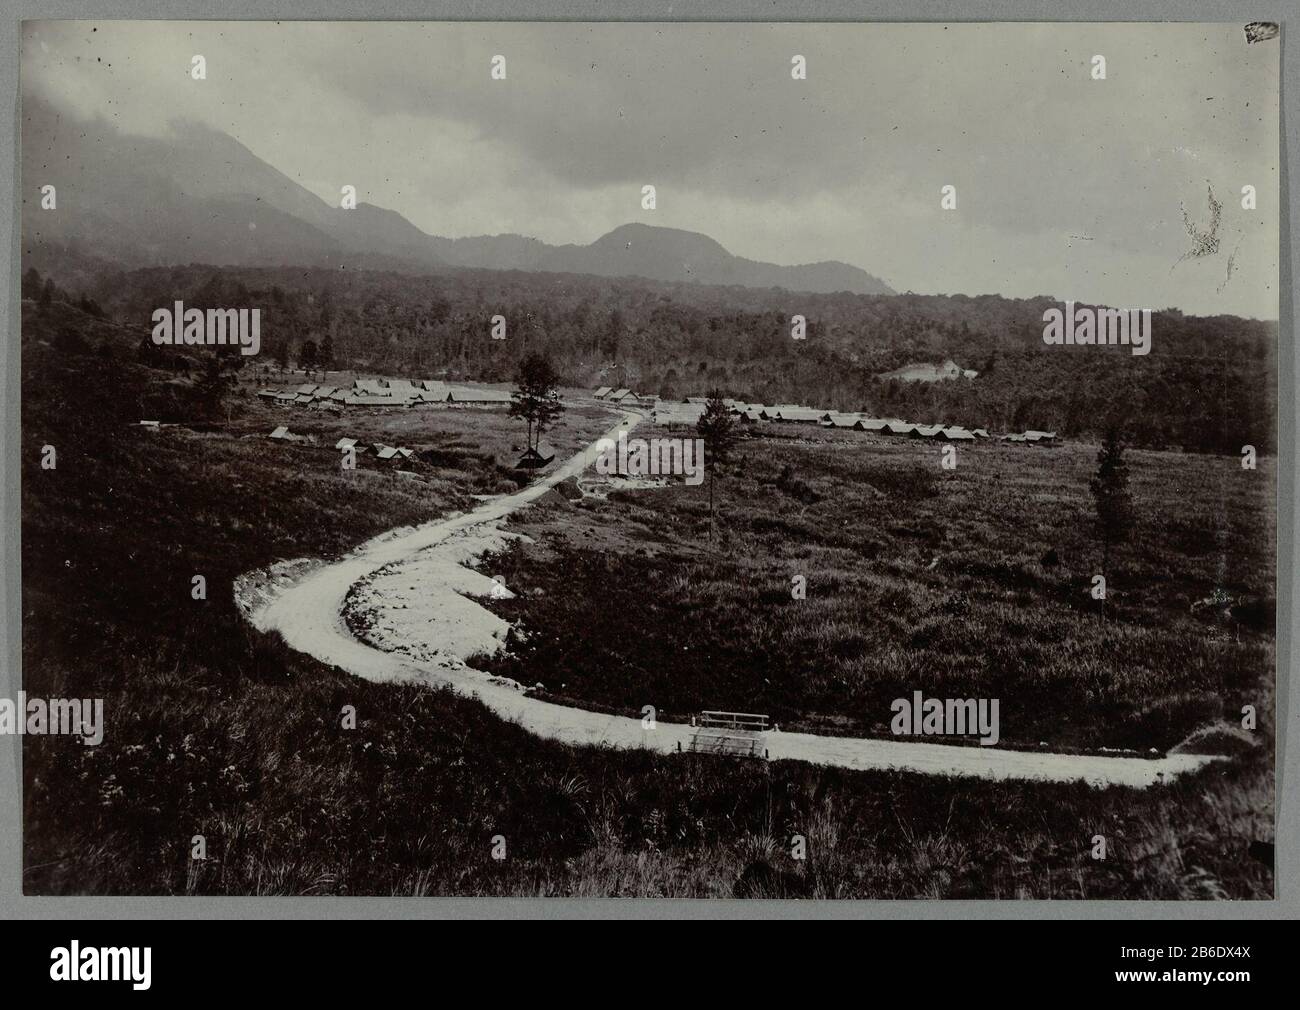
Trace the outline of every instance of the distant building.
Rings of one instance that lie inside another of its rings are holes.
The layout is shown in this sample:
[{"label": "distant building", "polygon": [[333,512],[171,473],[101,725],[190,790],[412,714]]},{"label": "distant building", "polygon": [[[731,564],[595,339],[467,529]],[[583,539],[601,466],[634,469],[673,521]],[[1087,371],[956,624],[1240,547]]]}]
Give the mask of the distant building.
[{"label": "distant building", "polygon": [[974,379],[979,373],[973,370],[964,369],[951,359],[947,359],[940,365],[924,362],[914,362],[892,371],[878,374],[876,378],[882,381],[894,379],[911,382],[916,381],[932,382],[953,380],[960,378]]},{"label": "distant building", "polygon": [[613,391],[613,387],[605,386],[597,388],[594,394],[595,398],[600,399],[604,399]]},{"label": "distant building", "polygon": [[790,423],[819,424],[829,416],[829,412],[812,408],[794,407],[783,407],[777,408],[776,415],[773,419],[781,422]]},{"label": "distant building", "polygon": [[665,404],[656,407],[653,417],[654,423],[665,426],[695,426],[706,411],[706,405],[702,403],[683,403],[679,404]]},{"label": "distant building", "polygon": [[555,459],[555,450],[547,443],[543,441],[538,443],[537,447],[527,449],[516,464],[516,468],[523,469],[540,469],[550,464]]},{"label": "distant building", "polygon": [[279,426],[273,430],[268,437],[273,440],[296,443],[303,443],[314,444],[315,440],[313,436],[293,434],[286,426]]},{"label": "distant building", "polygon": [[385,395],[355,394],[342,401],[346,407],[377,407],[391,409],[404,409],[409,404],[406,400]]},{"label": "distant building", "polygon": [[450,389],[449,402],[467,405],[492,406],[507,405],[513,400],[508,392],[501,390],[495,390],[473,389],[461,386],[452,386]]}]

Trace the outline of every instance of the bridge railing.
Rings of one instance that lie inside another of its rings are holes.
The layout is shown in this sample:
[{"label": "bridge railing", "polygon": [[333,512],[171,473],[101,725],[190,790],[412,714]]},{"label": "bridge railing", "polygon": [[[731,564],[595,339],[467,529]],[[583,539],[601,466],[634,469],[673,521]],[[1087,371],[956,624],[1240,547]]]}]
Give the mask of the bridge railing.
[{"label": "bridge railing", "polygon": [[759,732],[769,731],[769,716],[762,714],[704,710],[700,713],[696,721],[696,726]]}]

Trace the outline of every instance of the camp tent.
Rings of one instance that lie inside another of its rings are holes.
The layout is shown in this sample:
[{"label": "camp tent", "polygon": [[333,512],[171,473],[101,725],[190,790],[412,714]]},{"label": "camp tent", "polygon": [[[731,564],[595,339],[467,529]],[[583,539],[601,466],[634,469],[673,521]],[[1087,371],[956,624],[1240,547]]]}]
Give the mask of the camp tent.
[{"label": "camp tent", "polygon": [[551,463],[555,457],[555,450],[547,443],[543,441],[538,443],[537,447],[527,449],[517,462],[516,467],[522,469],[538,469],[543,468]]}]

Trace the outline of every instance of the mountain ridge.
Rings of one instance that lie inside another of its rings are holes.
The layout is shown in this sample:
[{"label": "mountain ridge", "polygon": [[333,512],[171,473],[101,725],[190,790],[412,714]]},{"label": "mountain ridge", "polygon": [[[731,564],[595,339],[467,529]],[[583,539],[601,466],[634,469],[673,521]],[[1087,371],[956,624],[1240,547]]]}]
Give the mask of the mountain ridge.
[{"label": "mountain ridge", "polygon": [[[166,137],[129,136],[105,120],[74,121],[43,100],[28,97],[22,109],[23,245],[71,245],[123,267],[162,266],[206,261],[218,266],[325,266],[352,269],[381,267],[420,272],[462,268],[570,273],[821,293],[896,294],[885,282],[857,267],[834,260],[787,266],[736,256],[707,234],[631,221],[586,244],[553,245],[516,233],[451,238],[427,233],[397,211],[364,201],[351,209],[331,206],[222,130],[191,120],[174,120]],[[42,212],[34,195],[46,184],[55,185],[59,202],[55,214]]]}]

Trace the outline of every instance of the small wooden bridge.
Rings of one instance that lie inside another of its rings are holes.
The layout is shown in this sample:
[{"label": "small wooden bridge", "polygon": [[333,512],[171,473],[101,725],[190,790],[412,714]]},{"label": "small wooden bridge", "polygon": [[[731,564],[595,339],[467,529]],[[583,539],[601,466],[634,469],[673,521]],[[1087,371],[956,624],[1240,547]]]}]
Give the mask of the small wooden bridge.
[{"label": "small wooden bridge", "polygon": [[692,720],[696,730],[689,743],[689,751],[694,752],[746,757],[767,758],[767,752],[761,735],[770,729],[768,715],[717,711],[704,711]]}]

